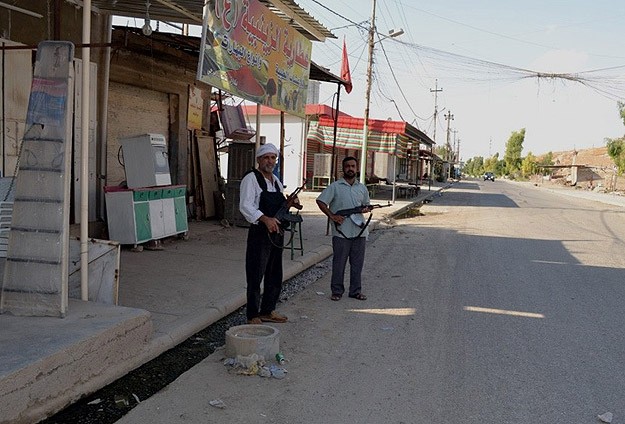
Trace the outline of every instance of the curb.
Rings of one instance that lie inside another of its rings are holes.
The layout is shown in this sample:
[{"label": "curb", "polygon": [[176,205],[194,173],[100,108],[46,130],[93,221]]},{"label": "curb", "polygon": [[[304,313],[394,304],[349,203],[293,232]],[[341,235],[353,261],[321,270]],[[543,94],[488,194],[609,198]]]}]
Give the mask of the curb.
[{"label": "curb", "polygon": [[387,218],[394,218],[405,213],[419,203],[422,203],[427,200],[431,200],[435,196],[442,192],[443,190],[447,189],[453,185],[453,183],[450,183],[442,187],[439,187],[435,190],[431,190],[426,193],[428,194],[422,194],[418,196],[409,204],[387,215]]}]

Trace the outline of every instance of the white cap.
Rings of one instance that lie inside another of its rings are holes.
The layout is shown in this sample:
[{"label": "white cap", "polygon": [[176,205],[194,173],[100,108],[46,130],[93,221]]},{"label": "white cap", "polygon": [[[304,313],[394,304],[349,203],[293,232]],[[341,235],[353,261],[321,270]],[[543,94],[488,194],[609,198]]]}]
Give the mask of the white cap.
[{"label": "white cap", "polygon": [[256,154],[256,158],[258,158],[266,154],[274,154],[279,157],[279,152],[278,148],[274,145],[270,143],[266,143],[268,144],[261,145],[257,151]]}]

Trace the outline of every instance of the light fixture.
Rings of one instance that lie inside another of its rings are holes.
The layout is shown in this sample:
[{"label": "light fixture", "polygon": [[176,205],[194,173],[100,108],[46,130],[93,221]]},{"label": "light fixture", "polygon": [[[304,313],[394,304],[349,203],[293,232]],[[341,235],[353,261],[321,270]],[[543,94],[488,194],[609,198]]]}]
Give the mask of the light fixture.
[{"label": "light fixture", "polygon": [[393,29],[389,30],[388,36],[389,38],[393,38],[401,35],[404,34],[404,30],[401,28],[400,28],[397,30]]},{"label": "light fixture", "polygon": [[142,32],[145,36],[149,36],[151,35],[153,30],[152,29],[150,25],[149,9],[150,5],[150,1],[146,0],[146,13],[145,20],[144,24],[142,28]]}]

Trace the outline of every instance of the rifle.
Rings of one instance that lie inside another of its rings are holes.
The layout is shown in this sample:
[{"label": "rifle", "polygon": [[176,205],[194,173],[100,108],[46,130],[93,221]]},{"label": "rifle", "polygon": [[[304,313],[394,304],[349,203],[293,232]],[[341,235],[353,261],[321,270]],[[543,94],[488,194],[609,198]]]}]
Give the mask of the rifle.
[{"label": "rifle", "polygon": [[290,202],[297,197],[298,193],[305,188],[306,182],[304,178],[303,184],[295,189],[285,200],[280,208],[276,213],[274,217],[280,221],[282,229],[288,229],[291,223],[301,223],[303,220],[301,215],[289,212],[290,206],[291,208]]},{"label": "rifle", "polygon": [[353,214],[359,214],[364,212],[364,210],[368,208],[373,209],[393,206],[389,200],[388,204],[384,205],[378,204],[366,205],[362,205],[357,207],[346,209],[340,210],[336,212],[335,211],[335,215],[339,215],[344,217],[348,217]]}]

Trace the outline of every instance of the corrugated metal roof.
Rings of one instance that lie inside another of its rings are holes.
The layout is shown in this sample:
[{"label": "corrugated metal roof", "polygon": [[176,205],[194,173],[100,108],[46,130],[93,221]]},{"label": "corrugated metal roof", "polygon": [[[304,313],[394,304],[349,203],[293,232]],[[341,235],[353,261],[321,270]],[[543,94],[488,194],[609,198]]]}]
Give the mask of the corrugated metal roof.
[{"label": "corrugated metal roof", "polygon": [[[367,150],[392,154],[396,155],[401,158],[406,157],[408,148],[411,141],[403,132],[395,131],[383,131],[380,126],[375,128],[369,128]],[[356,128],[350,124],[358,122],[345,119],[339,118],[336,136],[336,146],[341,148],[362,150],[363,130],[362,126]],[[334,137],[333,120],[322,116],[319,121],[311,121],[307,136],[307,140],[321,143],[327,145],[334,145]]]},{"label": "corrugated metal roof", "polygon": [[[141,29],[132,27],[113,26],[113,30],[112,37],[115,47],[123,46],[128,49],[154,55],[155,51],[158,51],[158,45],[164,45],[187,54],[196,65],[201,45],[201,38],[192,36],[186,36],[179,34],[154,31],[149,37],[142,34]],[[345,85],[345,81],[330,72],[325,68],[311,61],[311,65],[308,79],[325,82],[339,83]],[[138,39],[149,40],[150,44],[146,44],[146,41],[138,42],[133,38],[129,38],[129,33]]]},{"label": "corrugated metal roof", "polygon": [[[147,2],[143,0],[92,0],[92,6],[101,13],[142,18],[146,16],[146,5],[149,1],[149,13],[150,19],[171,22],[187,23],[201,25],[203,21],[203,10],[204,0],[147,0]],[[336,38],[336,36],[292,0],[276,0],[272,3],[268,0],[258,0],[310,40],[323,41],[325,37],[330,38]],[[76,0],[67,0],[73,4]]]},{"label": "corrugated metal roof", "polygon": [[[436,143],[427,136],[427,135],[407,122],[388,120],[379,120],[370,118],[368,123],[371,131],[376,131],[388,133],[404,134],[409,138],[430,146]],[[352,117],[339,117],[338,121],[338,125],[343,128],[356,129],[362,129],[364,125],[364,118]],[[333,118],[321,117],[319,120],[319,126],[333,126],[334,124]]]},{"label": "corrugated metal roof", "polygon": [[[334,109],[330,106],[322,104],[307,104],[305,107],[305,112],[307,116],[316,115],[326,115],[330,116],[334,113]],[[263,105],[262,104],[260,112],[261,116],[272,116],[279,115],[282,111]],[[243,105],[242,108],[245,114],[251,115],[256,113],[256,105]],[[339,111],[339,116],[351,116],[343,112]]]}]

